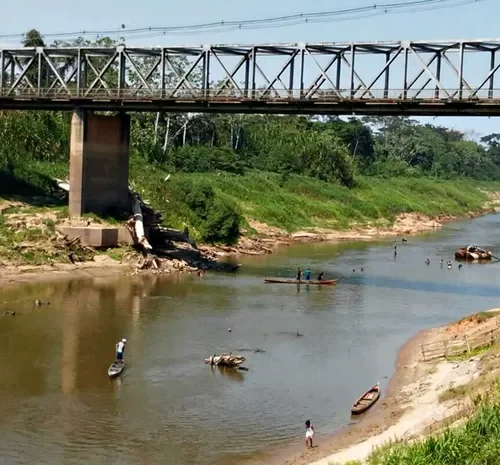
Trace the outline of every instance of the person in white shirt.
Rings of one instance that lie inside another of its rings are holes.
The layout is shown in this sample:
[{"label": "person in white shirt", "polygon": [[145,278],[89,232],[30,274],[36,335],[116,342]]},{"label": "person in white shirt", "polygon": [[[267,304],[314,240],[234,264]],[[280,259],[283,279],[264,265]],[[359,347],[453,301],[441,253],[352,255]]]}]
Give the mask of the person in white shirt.
[{"label": "person in white shirt", "polygon": [[120,362],[123,363],[123,358],[125,347],[127,340],[124,338],[116,344],[116,362]]},{"label": "person in white shirt", "polygon": [[314,428],[310,420],[307,420],[305,423],[306,433],[305,437],[306,443],[306,447],[308,447],[312,448],[313,446]]}]

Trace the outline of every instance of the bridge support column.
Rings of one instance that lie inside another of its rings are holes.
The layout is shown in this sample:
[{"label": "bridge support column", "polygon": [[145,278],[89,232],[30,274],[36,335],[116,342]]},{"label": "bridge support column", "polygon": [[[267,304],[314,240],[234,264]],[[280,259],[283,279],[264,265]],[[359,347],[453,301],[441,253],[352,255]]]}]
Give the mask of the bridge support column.
[{"label": "bridge support column", "polygon": [[86,111],[75,111],[72,117],[70,151],[70,178],[69,211],[70,217],[78,217],[85,213],[92,212],[100,214],[110,213],[114,210],[128,207],[129,138],[130,130],[130,120],[128,115],[110,116],[95,115]]}]

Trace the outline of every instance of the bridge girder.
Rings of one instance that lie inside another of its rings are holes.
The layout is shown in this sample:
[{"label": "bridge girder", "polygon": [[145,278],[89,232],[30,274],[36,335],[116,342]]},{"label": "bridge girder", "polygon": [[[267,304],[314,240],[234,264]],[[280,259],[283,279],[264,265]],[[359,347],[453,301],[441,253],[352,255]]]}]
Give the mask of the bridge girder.
[{"label": "bridge girder", "polygon": [[500,39],[485,40],[424,42],[420,41],[349,43],[271,44],[253,45],[217,45],[190,47],[112,47],[52,48],[48,47],[0,49],[0,109],[88,109],[122,111],[228,112],[239,113],[374,114],[454,115],[500,115],[500,90],[494,86],[500,67],[497,53],[500,48]]}]

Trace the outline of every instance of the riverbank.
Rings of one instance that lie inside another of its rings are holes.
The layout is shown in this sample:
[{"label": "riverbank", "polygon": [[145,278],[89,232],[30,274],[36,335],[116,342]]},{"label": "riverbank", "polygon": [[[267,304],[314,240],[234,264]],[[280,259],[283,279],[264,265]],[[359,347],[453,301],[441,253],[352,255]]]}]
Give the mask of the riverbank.
[{"label": "riverbank", "polygon": [[[148,269],[140,269],[141,254],[130,247],[112,248],[93,252],[57,235],[57,227],[67,222],[67,209],[60,200],[54,204],[55,192],[49,189],[49,183],[42,185],[52,197],[52,204],[44,197],[0,200],[0,265],[2,272],[0,283],[22,281],[27,272],[33,279],[37,274],[44,278],[53,271],[61,274],[79,269],[112,268],[127,273],[169,272],[225,269],[223,262],[228,255],[258,255],[272,253],[276,248],[293,244],[323,241],[367,241],[387,237],[403,237],[437,230],[450,221],[477,216],[494,210],[500,199],[497,184],[465,180],[450,181],[425,178],[394,178],[389,181],[378,178],[359,177],[357,186],[351,189],[302,176],[283,177],[272,173],[251,172],[245,175],[223,174],[177,174],[171,179],[160,169],[140,171],[133,169],[131,175],[136,185],[141,185],[141,194],[156,211],[161,212],[165,225],[183,230],[188,229],[190,238],[196,240],[201,233],[189,219],[194,217],[186,212],[187,206],[180,201],[170,201],[179,187],[188,185],[201,192],[208,186],[217,198],[229,200],[240,212],[242,219],[239,241],[231,245],[200,245],[198,250],[184,243],[171,242],[169,247],[156,251],[161,259]],[[106,225],[106,221],[92,214],[84,218],[89,223],[98,223]],[[46,164],[38,163],[33,169],[48,177]]]},{"label": "riverbank", "polygon": [[364,461],[377,449],[391,443],[407,442],[438,431],[448,425],[457,424],[474,413],[472,398],[475,394],[483,393],[489,388],[500,372],[500,346],[486,342],[484,347],[471,352],[471,354],[432,361],[423,361],[421,346],[445,340],[454,341],[466,336],[471,339],[484,334],[494,334],[496,342],[498,338],[500,319],[500,309],[494,309],[458,321],[442,327],[420,332],[401,348],[397,360],[395,373],[390,381],[386,392],[376,405],[358,423],[347,428],[330,438],[320,438],[315,448],[298,454],[284,461],[285,465],[323,465],[342,464],[354,461]]},{"label": "riverbank", "polygon": [[[141,255],[129,247],[109,249],[92,255],[91,259],[73,263],[66,260],[67,254],[49,255],[52,244],[47,235],[41,235],[33,245],[40,254],[40,259],[31,253],[30,260],[24,260],[20,263],[19,257],[24,258],[21,251],[17,258],[10,255],[10,260],[4,260],[1,265],[0,286],[19,284],[36,281],[41,282],[80,276],[106,276],[117,274],[196,272],[200,269],[227,269],[220,261],[226,257],[242,255],[261,255],[271,253],[280,247],[301,243],[353,241],[368,241],[386,237],[406,237],[437,230],[448,222],[460,219],[453,216],[440,215],[433,218],[418,214],[402,214],[397,216],[394,224],[387,226],[375,226],[361,227],[346,231],[325,230],[301,231],[290,234],[257,222],[252,222],[253,228],[259,232],[260,238],[242,236],[235,246],[200,245],[198,251],[180,243],[177,248],[171,252],[169,257],[160,260],[158,269],[139,269],[137,265]],[[41,225],[46,225],[47,216],[38,212],[32,215],[28,214],[23,218],[36,227],[39,234]],[[471,218],[492,212],[491,206],[479,213],[470,212],[466,217]],[[55,217],[54,211],[50,209],[48,216]],[[24,244],[22,248],[27,249],[29,244]],[[19,212],[12,215],[19,218]],[[52,229],[48,234],[55,234]],[[227,267],[234,270],[233,266]]]},{"label": "riverbank", "polygon": [[233,246],[202,246],[201,250],[214,257],[221,257],[231,255],[259,255],[271,253],[275,248],[300,243],[359,241],[371,241],[386,238],[397,238],[402,239],[406,237],[435,231],[441,228],[447,223],[468,218],[475,218],[484,214],[495,213],[494,209],[487,204],[481,211],[475,212],[471,211],[462,216],[444,215],[429,216],[417,213],[406,213],[398,214],[393,222],[385,221],[375,225],[359,225],[347,230],[337,230],[321,228],[314,228],[290,233],[254,220],[248,220],[252,228],[260,237],[243,237]]}]

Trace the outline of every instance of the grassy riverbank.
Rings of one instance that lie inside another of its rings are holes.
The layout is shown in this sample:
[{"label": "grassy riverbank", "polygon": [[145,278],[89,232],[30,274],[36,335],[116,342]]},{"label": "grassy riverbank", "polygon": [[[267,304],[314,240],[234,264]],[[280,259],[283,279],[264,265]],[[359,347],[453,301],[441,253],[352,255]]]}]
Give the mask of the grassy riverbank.
[{"label": "grassy riverbank", "polygon": [[173,227],[181,228],[186,225],[192,227],[184,204],[177,194],[181,185],[210,186],[216,194],[235,204],[243,215],[246,224],[254,220],[290,233],[309,228],[319,228],[341,230],[369,225],[386,225],[392,223],[398,214],[413,212],[428,216],[447,215],[460,217],[472,212],[481,211],[488,198],[488,191],[500,190],[500,183],[490,183],[471,180],[447,180],[428,178],[401,178],[383,179],[375,177],[359,177],[356,186],[350,189],[339,185],[301,176],[284,177],[273,173],[251,172],[244,175],[225,173],[212,173],[174,174],[169,181],[165,181],[167,173],[158,169],[142,169],[135,167],[131,174],[136,186],[152,204],[163,212],[167,223]]},{"label": "grassy riverbank", "polygon": [[[248,172],[242,175],[227,173],[175,173],[167,180],[168,172],[154,166],[131,163],[131,180],[134,186],[153,207],[161,211],[168,226],[181,229],[186,226],[197,236],[197,225],[193,224],[192,208],[186,208],[185,197],[186,191],[209,187],[213,190],[215,198],[221,198],[236,206],[243,218],[244,225],[253,220],[282,230],[289,233],[308,228],[319,228],[342,230],[368,225],[388,225],[401,213],[416,213],[432,217],[442,215],[459,217],[482,210],[489,197],[488,192],[500,191],[500,182],[488,182],[466,179],[445,180],[436,178],[416,177],[385,178],[358,176],[355,187],[349,188],[303,176],[287,176],[264,172]],[[29,166],[16,167],[11,173],[0,172],[0,198],[11,198],[16,196],[39,197],[52,197],[56,190],[53,177],[67,178],[68,166],[63,163],[35,162]]]},{"label": "grassy riverbank", "polygon": [[[237,212],[240,233],[247,237],[282,236],[299,231],[324,232],[358,230],[369,227],[376,231],[389,227],[399,215],[410,212],[423,216],[413,221],[424,222],[431,216],[463,217],[472,212],[480,212],[494,191],[500,191],[500,183],[471,180],[446,180],[422,177],[386,179],[358,176],[356,186],[349,188],[303,176],[287,176],[264,172],[248,172],[241,175],[224,172],[216,173],[175,173],[168,177],[169,173],[152,165],[144,165],[133,162],[131,166],[131,181],[138,192],[156,209],[162,212],[166,226],[180,229],[189,228],[190,236],[202,242],[208,231],[214,237],[223,228],[234,228],[235,222],[225,221]],[[0,171],[0,230],[0,259],[11,264],[42,264],[67,260],[67,254],[46,250],[56,225],[67,218],[66,200],[60,198],[54,178],[67,178],[68,166],[64,163],[50,163],[37,161],[29,165],[17,165],[9,170]],[[418,231],[406,226],[400,231],[405,234]],[[24,204],[15,204],[20,199]]]}]

